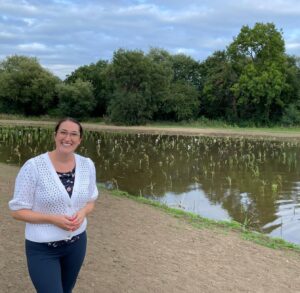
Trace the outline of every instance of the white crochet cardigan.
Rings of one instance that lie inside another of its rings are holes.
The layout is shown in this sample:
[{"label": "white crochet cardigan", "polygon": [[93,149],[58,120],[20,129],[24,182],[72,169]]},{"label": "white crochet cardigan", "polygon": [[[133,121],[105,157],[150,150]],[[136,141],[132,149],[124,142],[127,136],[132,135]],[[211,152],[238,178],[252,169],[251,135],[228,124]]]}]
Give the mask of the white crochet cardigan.
[{"label": "white crochet cardigan", "polygon": [[[16,179],[15,188],[13,198],[9,203],[10,210],[28,209],[42,213],[49,214],[72,215],[85,206],[87,202],[94,201],[98,196],[98,190],[96,184],[96,176],[94,163],[88,158],[75,154],[76,169],[75,170],[75,179],[72,196],[71,198],[59,178],[49,157],[48,153],[44,153],[27,161],[20,170]],[[49,242],[69,239],[85,231],[87,224],[86,218],[78,230],[72,232],[64,230],[52,224],[38,224],[26,223],[25,232],[25,238],[31,241],[38,242]]]}]

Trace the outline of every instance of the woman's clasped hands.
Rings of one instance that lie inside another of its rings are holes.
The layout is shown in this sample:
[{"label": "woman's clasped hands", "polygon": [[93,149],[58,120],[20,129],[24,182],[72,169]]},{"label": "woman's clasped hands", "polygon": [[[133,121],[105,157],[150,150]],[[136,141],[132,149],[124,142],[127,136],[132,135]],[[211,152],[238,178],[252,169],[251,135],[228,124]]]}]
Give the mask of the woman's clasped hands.
[{"label": "woman's clasped hands", "polygon": [[85,217],[85,213],[82,211],[78,211],[78,212],[71,216],[63,215],[57,215],[53,216],[53,224],[63,229],[68,231],[72,231],[72,232],[76,230],[80,227],[83,222]]}]

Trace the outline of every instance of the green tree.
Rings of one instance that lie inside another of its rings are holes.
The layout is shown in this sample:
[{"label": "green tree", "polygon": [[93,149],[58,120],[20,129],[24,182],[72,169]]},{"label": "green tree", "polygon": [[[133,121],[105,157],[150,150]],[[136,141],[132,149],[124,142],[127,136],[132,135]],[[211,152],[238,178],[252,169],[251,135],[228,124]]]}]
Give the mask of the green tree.
[{"label": "green tree", "polygon": [[183,54],[178,54],[171,56],[171,58],[172,65],[174,80],[175,82],[179,81],[183,81],[191,85],[193,85],[196,89],[200,89],[201,85],[201,78],[200,63],[196,61],[192,58]]},{"label": "green tree", "polygon": [[224,119],[233,121],[237,119],[236,99],[231,90],[232,86],[237,80],[237,75],[225,51],[216,51],[213,55],[208,57],[205,61],[201,63],[200,76],[201,74],[201,109],[200,114],[213,119]]},{"label": "green tree", "polygon": [[182,81],[178,81],[173,83],[172,82],[170,95],[163,102],[162,106],[165,114],[169,121],[170,120],[180,121],[185,120],[192,120],[196,118],[199,111],[199,107],[200,103],[198,97],[199,93],[193,85],[186,83]]},{"label": "green tree", "polygon": [[93,85],[89,82],[78,79],[72,83],[64,84],[59,84],[56,89],[57,91],[59,101],[57,110],[60,115],[69,116],[79,118],[85,118],[90,117],[91,112],[94,110],[96,103],[93,93]]},{"label": "green tree", "polygon": [[277,116],[281,118],[281,122],[285,125],[300,125],[300,57],[291,56],[287,55],[287,82],[289,86],[285,90],[282,94],[285,98],[285,106],[282,113],[281,111]]},{"label": "green tree", "polygon": [[156,48],[152,48],[149,52],[147,56],[151,63],[150,77],[151,99],[150,101],[153,114],[153,120],[164,120],[169,119],[169,111],[166,111],[166,101],[169,99],[171,91],[171,84],[173,80],[174,76],[172,65],[171,55],[165,50]]},{"label": "green tree", "polygon": [[157,104],[154,92],[155,92],[154,86],[160,87],[159,84],[154,84],[154,80],[159,80],[155,75],[155,69],[153,72],[153,64],[150,59],[141,51],[129,51],[120,49],[114,53],[112,65],[110,69],[110,79],[113,83],[114,88],[109,108],[109,113],[110,117],[113,122],[129,124],[140,124],[148,120],[152,119],[153,115],[157,108]]},{"label": "green tree", "polygon": [[245,119],[252,119],[256,121],[260,121],[266,123],[270,121],[271,107],[275,108],[279,107],[283,109],[285,104],[281,97],[282,97],[281,93],[287,85],[284,73],[277,69],[275,65],[271,64],[267,69],[259,71],[252,63],[245,68],[243,73],[240,77],[238,83],[234,84],[232,88],[234,93],[239,97],[238,104],[240,107],[240,115]]},{"label": "green tree", "polygon": [[238,113],[240,119],[247,120],[251,119],[265,123],[275,118],[271,115],[273,111],[277,112],[283,109],[285,105],[284,97],[282,94],[289,86],[287,82],[287,59],[285,53],[284,41],[282,36],[282,32],[277,30],[274,24],[270,23],[265,24],[261,23],[256,23],[252,29],[247,26],[243,26],[238,36],[228,48],[227,52],[230,57],[234,70],[239,77],[232,87],[232,94],[236,97]]},{"label": "green tree", "polygon": [[69,75],[65,81],[67,83],[72,83],[79,79],[83,81],[89,81],[93,86],[93,92],[96,102],[92,115],[95,116],[102,116],[107,114],[107,109],[109,101],[110,91],[110,83],[108,77],[107,70],[109,65],[108,61],[103,60],[99,60],[96,64],[93,64],[82,66],[77,69]]},{"label": "green tree", "polygon": [[191,58],[183,54],[170,55],[167,51],[160,49],[154,48],[150,50],[148,55],[152,64],[152,86],[153,100],[156,101],[157,109],[154,118],[160,120],[185,120],[194,119],[198,113],[200,104],[199,97],[199,90],[201,82],[200,73],[200,64]]},{"label": "green tree", "polygon": [[137,91],[126,91],[118,90],[115,94],[114,98],[112,99],[108,109],[109,109],[109,116],[112,122],[117,124],[132,125],[139,125],[144,123],[151,118],[149,114],[149,110],[147,106],[147,102],[141,93]]},{"label": "green tree", "polygon": [[55,86],[61,82],[60,80],[39,64],[36,58],[15,55],[15,56],[8,57],[0,63],[0,112],[30,115],[36,115],[45,114],[50,108],[54,106],[55,100]]}]

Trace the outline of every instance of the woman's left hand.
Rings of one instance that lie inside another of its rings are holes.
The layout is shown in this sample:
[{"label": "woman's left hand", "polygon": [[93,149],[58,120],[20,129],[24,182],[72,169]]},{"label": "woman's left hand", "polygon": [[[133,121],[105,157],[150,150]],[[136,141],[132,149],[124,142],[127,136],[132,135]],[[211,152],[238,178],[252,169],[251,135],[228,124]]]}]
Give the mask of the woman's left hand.
[{"label": "woman's left hand", "polygon": [[80,210],[75,214],[71,217],[71,220],[75,226],[73,229],[73,231],[77,230],[80,227],[84,220],[86,215],[84,209],[83,209],[81,210]]},{"label": "woman's left hand", "polygon": [[75,226],[72,231],[74,231],[78,229],[80,227],[84,220],[87,215],[94,209],[95,203],[93,202],[88,202],[86,205],[71,217],[70,216],[70,220],[75,224]]}]

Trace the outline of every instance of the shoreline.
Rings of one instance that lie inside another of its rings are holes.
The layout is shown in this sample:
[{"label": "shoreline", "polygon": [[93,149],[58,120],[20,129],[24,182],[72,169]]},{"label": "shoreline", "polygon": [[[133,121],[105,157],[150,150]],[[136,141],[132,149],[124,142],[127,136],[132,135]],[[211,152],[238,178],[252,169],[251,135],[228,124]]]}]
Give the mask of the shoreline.
[{"label": "shoreline", "polygon": [[[120,126],[86,122],[82,122],[83,127],[88,130],[109,132],[128,133],[133,133],[170,135],[203,136],[210,136],[225,137],[223,136],[238,137],[253,138],[262,139],[260,138],[269,139],[300,139],[300,132],[289,132],[271,129],[267,131],[243,128],[234,129],[230,128],[208,128],[186,127],[177,126],[171,127],[160,126],[162,127],[152,126]],[[54,127],[56,122],[51,121],[19,120],[0,119],[0,125],[5,126],[28,126],[45,127],[49,128]]]}]

